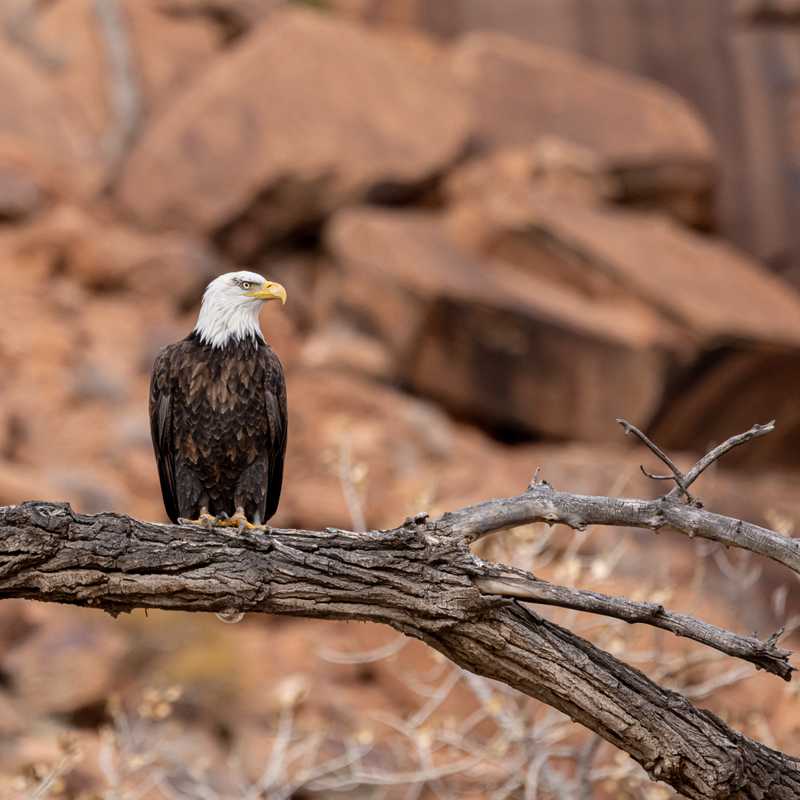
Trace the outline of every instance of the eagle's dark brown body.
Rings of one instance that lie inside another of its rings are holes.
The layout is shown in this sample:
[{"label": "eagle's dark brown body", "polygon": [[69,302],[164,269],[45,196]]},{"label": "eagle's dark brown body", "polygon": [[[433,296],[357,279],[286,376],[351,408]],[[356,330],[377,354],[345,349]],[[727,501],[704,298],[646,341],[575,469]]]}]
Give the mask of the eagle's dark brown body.
[{"label": "eagle's dark brown body", "polygon": [[271,348],[253,335],[215,348],[203,343],[195,332],[185,339],[161,350],[154,365],[150,393],[151,430],[165,508],[170,519],[175,522],[180,518],[196,519],[204,509],[214,516],[233,515],[237,508],[243,508],[248,521],[264,524],[276,512],[281,491],[287,428],[287,409],[285,385],[281,363]]}]

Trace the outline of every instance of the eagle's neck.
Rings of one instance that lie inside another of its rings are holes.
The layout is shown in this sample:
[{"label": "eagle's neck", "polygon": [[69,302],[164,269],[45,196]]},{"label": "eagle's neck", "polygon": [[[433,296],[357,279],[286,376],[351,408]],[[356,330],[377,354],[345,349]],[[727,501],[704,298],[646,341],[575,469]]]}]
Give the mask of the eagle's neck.
[{"label": "eagle's neck", "polygon": [[231,303],[219,298],[205,296],[203,300],[194,332],[203,343],[215,348],[221,348],[232,342],[242,341],[249,339],[265,341],[259,325],[259,314],[261,303],[253,302]]}]

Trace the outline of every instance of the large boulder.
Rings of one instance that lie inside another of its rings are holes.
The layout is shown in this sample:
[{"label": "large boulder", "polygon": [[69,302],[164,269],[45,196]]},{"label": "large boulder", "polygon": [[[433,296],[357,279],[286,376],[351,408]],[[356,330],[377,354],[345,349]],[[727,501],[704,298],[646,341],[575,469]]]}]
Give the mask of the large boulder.
[{"label": "large boulder", "polygon": [[524,191],[533,187],[561,194],[590,203],[614,202],[624,194],[623,186],[616,176],[605,170],[601,159],[589,149],[555,137],[546,137],[530,144],[505,146],[467,160],[450,171],[441,186],[441,194],[447,206],[464,204],[491,193]]},{"label": "large boulder", "polygon": [[[215,29],[205,21],[170,16],[161,12],[151,0],[126,0],[100,8],[93,0],[66,0],[56,3],[32,4],[24,0],[8,0],[0,10],[0,23],[7,34],[0,46],[0,221],[25,216],[42,200],[42,188],[71,197],[89,197],[112,181],[130,143],[170,95],[195,78],[221,46]],[[10,176],[6,164],[10,147],[16,156]]]},{"label": "large boulder", "polygon": [[251,259],[267,242],[316,221],[334,209],[371,193],[389,197],[417,189],[455,159],[464,146],[470,131],[469,109],[452,80],[420,60],[407,58],[401,45],[323,14],[295,11],[273,14],[238,46],[226,52],[148,128],[127,165],[118,193],[119,200],[140,223],[152,226],[182,226],[217,235],[217,241],[238,260]]},{"label": "large boulder", "polygon": [[179,233],[148,233],[100,215],[90,215],[77,206],[64,204],[55,208],[30,225],[20,230],[13,240],[15,250],[30,258],[37,258],[58,265],[52,268],[73,283],[92,292],[129,292],[138,297],[162,296],[172,298],[177,307],[193,304],[199,299],[206,284],[219,273],[225,271],[225,266],[208,244],[198,237]]},{"label": "large boulder", "polygon": [[791,407],[792,386],[800,386],[800,297],[794,289],[724,242],[696,234],[656,215],[627,212],[574,201],[552,192],[530,190],[488,195],[453,212],[449,222],[454,235],[474,252],[515,266],[523,274],[534,275],[578,292],[610,297],[620,294],[638,298],[656,313],[678,325],[695,351],[694,358],[674,370],[656,416],[638,416],[640,424],[655,424],[662,445],[698,450],[758,421],[778,417],[783,420],[779,433],[736,454],[753,462],[768,458],[797,465],[799,427]]},{"label": "large boulder", "polygon": [[581,291],[556,283],[544,275],[481,259],[456,243],[440,220],[431,214],[366,210],[340,212],[329,227],[328,246],[343,271],[339,297],[342,313],[387,344],[394,355],[396,379],[444,403],[449,409],[498,429],[600,440],[616,435],[613,419],[620,415],[649,420],[658,408],[670,372],[688,355],[689,345],[670,322],[630,293],[596,291],[588,285]]},{"label": "large boulder", "polygon": [[585,153],[584,160],[591,159],[593,171],[603,173],[615,184],[615,200],[666,207],[689,223],[703,228],[711,225],[711,199],[715,173],[713,149],[708,133],[696,114],[682,98],[658,84],[618,72],[580,57],[499,34],[484,33],[467,36],[452,47],[451,69],[469,94],[475,111],[477,141],[485,147],[543,145],[554,140]]},{"label": "large boulder", "polygon": [[510,34],[534,44],[560,48],[665,84],[693,104],[713,133],[719,153],[720,177],[716,215],[720,232],[800,285],[800,233],[796,221],[800,184],[792,177],[797,171],[797,87],[800,76],[800,63],[795,56],[800,45],[800,4],[795,0],[581,0],[577,2],[553,2],[462,0],[404,0],[399,6],[396,0],[328,0],[348,14],[375,24],[393,24],[455,39],[471,32],[495,31]]},{"label": "large boulder", "polygon": [[450,171],[441,188],[441,195],[448,205],[460,205],[484,196],[532,190],[552,192],[587,204],[614,204],[638,210],[657,210],[682,223],[704,228],[709,220],[709,189],[708,172],[690,167],[684,170],[676,163],[659,165],[655,162],[639,170],[616,167],[595,150],[560,137],[546,135],[529,144],[504,146],[466,160]]},{"label": "large boulder", "polygon": [[485,195],[456,209],[451,217],[451,229],[485,255],[512,263],[528,272],[549,275],[554,281],[580,288],[589,283],[610,282],[608,292],[617,288],[639,297],[666,316],[677,321],[685,331],[708,346],[739,340],[749,340],[766,344],[800,347],[800,295],[782,280],[768,273],[762,266],[723,241],[689,231],[656,214],[644,214],[580,202],[536,189]]},{"label": "large boulder", "polygon": [[197,78],[220,48],[214,28],[200,20],[178,18],[162,13],[152,1],[124,0],[119,3],[120,13],[117,29],[112,27],[114,16],[100,15],[93,0],[64,0],[47,6],[40,15],[35,31],[37,46],[58,61],[57,67],[48,72],[49,81],[60,96],[66,98],[79,116],[83,132],[89,139],[95,164],[93,173],[95,189],[113,180],[119,164],[131,142],[174,95]]},{"label": "large boulder", "polygon": [[614,165],[639,166],[669,158],[707,166],[712,156],[711,142],[707,132],[694,111],[678,96],[658,84],[630,76],[566,52],[529,43],[501,34],[480,33],[467,36],[452,46],[451,69],[465,86],[476,109],[476,124],[480,140],[488,146],[527,144],[544,136],[556,136],[586,147]]},{"label": "large boulder", "polygon": [[0,159],[0,217],[13,220],[26,216],[38,206],[43,194],[49,191],[79,191],[85,182],[80,170],[91,165],[90,142],[80,124],[78,110],[54,89],[46,74],[34,66],[20,51],[4,41],[0,43]]}]

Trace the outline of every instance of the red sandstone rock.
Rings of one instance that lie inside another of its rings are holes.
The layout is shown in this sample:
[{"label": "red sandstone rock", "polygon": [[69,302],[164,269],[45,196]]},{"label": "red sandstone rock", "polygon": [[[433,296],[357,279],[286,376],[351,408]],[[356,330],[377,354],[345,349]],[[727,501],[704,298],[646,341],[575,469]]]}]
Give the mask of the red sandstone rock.
[{"label": "red sandstone rock", "polygon": [[675,0],[664,2],[641,0],[583,0],[579,2],[553,2],[462,0],[404,0],[399,7],[397,0],[330,0],[352,16],[377,25],[391,24],[455,39],[469,33],[489,31],[515,36],[532,43],[578,53],[625,72],[661,82],[690,102],[714,134],[719,164],[719,184],[714,212],[715,226],[726,237],[790,278],[795,285],[800,284],[800,235],[796,221],[799,185],[792,179],[798,164],[798,111],[797,90],[800,68],[796,55],[800,40],[797,23],[800,6],[796,0]]},{"label": "red sandstone rock", "polygon": [[69,100],[58,92],[43,72],[30,63],[19,49],[4,40],[0,46],[0,169],[5,175],[5,188],[0,181],[0,210],[3,203],[3,193],[8,198],[12,175],[16,185],[14,192],[18,198],[10,205],[20,207],[23,213],[15,212],[11,217],[26,216],[40,203],[38,196],[43,179],[49,188],[56,186],[61,190],[79,191],[85,182],[82,170],[91,171],[90,143],[81,126],[77,109]]},{"label": "red sandstone rock", "polygon": [[[616,434],[612,420],[619,415],[648,420],[659,405],[668,374],[683,350],[681,338],[669,323],[631,294],[576,291],[531,270],[524,271],[479,259],[458,245],[433,215],[361,210],[340,213],[331,226],[328,244],[344,271],[340,299],[343,309],[389,344],[395,357],[397,374],[419,391],[444,403],[447,407],[491,425],[577,438],[606,439]],[[622,397],[616,387],[627,386]]]},{"label": "red sandstone rock", "polygon": [[[550,276],[553,281],[577,287],[609,281],[609,293],[615,287],[642,299],[671,319],[678,321],[693,337],[715,342],[746,339],[764,343],[800,346],[800,295],[781,280],[769,274],[761,265],[724,242],[690,232],[659,216],[627,212],[579,202],[544,191],[526,189],[484,195],[470,208],[468,204],[456,213],[467,216],[460,227],[483,254],[510,262],[530,273]],[[482,222],[476,233],[476,221]]]},{"label": "red sandstone rock", "polygon": [[655,423],[658,442],[678,449],[703,449],[710,441],[720,441],[758,421],[777,417],[783,420],[777,434],[735,454],[735,458],[754,463],[798,464],[798,424],[790,406],[800,384],[800,297],[794,289],[728,244],[690,232],[660,217],[626,212],[578,202],[551,191],[521,189],[484,195],[479,202],[463,205],[450,216],[450,230],[475,253],[513,265],[520,272],[593,298],[595,304],[621,295],[637,298],[680,328],[693,358],[672,364],[673,379],[661,385],[664,391],[656,417],[638,417],[640,424]]},{"label": "red sandstone rock", "polygon": [[[98,187],[113,177],[107,170],[116,168],[117,150],[128,129],[135,136],[140,135],[152,118],[162,112],[179,92],[198,78],[219,50],[219,43],[212,27],[201,20],[173,17],[159,12],[154,3],[143,0],[124,0],[121,4],[121,29],[115,35],[121,38],[130,55],[126,76],[122,76],[115,60],[121,57],[120,45],[111,39],[101,23],[92,0],[63,0],[49,5],[38,16],[34,32],[38,45],[58,59],[58,67],[48,72],[49,83],[60,97],[68,101],[74,110],[86,140],[86,153],[94,163],[94,186]],[[128,104],[127,97],[133,98],[133,105]]]},{"label": "red sandstone rock", "polygon": [[682,98],[657,84],[615,71],[574,55],[496,34],[481,33],[468,36],[453,46],[451,68],[470,95],[475,112],[477,141],[487,148],[537,145],[555,139],[565,143],[567,148],[581,149],[594,159],[594,171],[606,174],[613,183],[616,200],[665,207],[689,223],[704,227],[711,223],[711,191],[714,179],[714,153],[709,135],[697,115]]},{"label": "red sandstone rock", "polygon": [[408,191],[442,170],[461,151],[469,132],[469,109],[451,80],[436,71],[404,58],[402,49],[379,37],[321,14],[297,12],[272,15],[239,46],[227,52],[150,126],[131,157],[120,186],[119,201],[144,224],[186,226],[205,232],[216,232],[225,249],[241,260],[259,251],[264,243],[318,219],[338,207],[377,190],[386,193]]}]

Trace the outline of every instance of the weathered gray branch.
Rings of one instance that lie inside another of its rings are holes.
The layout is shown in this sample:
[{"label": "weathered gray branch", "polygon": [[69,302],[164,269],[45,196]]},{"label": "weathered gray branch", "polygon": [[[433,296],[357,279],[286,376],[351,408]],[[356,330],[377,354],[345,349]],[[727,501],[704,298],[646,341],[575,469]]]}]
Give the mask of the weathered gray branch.
[{"label": "weathered gray branch", "polygon": [[[639,672],[569,631],[535,614],[526,603],[557,605],[661,627],[740,658],[788,679],[792,674],[787,652],[777,649],[777,635],[764,640],[733,633],[656,605],[553,585],[521,571],[483,561],[470,552],[469,544],[487,533],[530,522],[562,523],[579,530],[597,524],[657,529],[665,527],[765,555],[800,573],[800,545],[776,532],[681,503],[671,494],[654,501],[573,495],[537,481],[519,496],[485,502],[431,519],[421,513],[392,530],[370,532],[273,530],[270,535],[148,523],[117,514],[79,515],[64,504],[32,502],[0,509],[0,598],[19,597],[102,608],[114,614],[140,607],[196,611],[261,612],[331,619],[357,619],[383,623],[429,644],[465,669],[501,681],[562,711],[633,757],[656,779],[663,780],[688,798],[800,798],[800,761],[738,734],[711,713],[695,708],[684,696],[662,689]],[[730,440],[710,453],[682,478],[685,487],[732,445]]]},{"label": "weathered gray branch", "polygon": [[[710,451],[704,456],[683,476],[684,486],[688,488],[706,469],[718,460],[725,454],[736,447],[746,444],[755,439],[766,435],[774,431],[776,422],[773,420],[765,424],[755,424],[746,432],[733,436]],[[669,497],[677,494],[678,488],[671,490]]]},{"label": "weathered gray branch", "polygon": [[667,475],[653,475],[642,466],[640,468],[647,477],[656,480],[673,480],[677,485],[668,493],[667,497],[672,498],[681,494],[691,501],[691,496],[688,492],[688,487],[697,480],[704,471],[732,449],[773,432],[775,428],[775,419],[765,424],[755,424],[746,432],[733,436],[707,453],[684,475],[668,455],[635,426],[623,419],[616,420],[622,426],[626,434],[633,434],[644,444],[664,463],[669,467],[671,474]]},{"label": "weathered gray branch", "polygon": [[545,483],[534,486],[522,495],[465,508],[449,515],[448,520],[455,533],[472,541],[499,530],[536,522],[563,524],[580,531],[592,525],[604,525],[655,530],[670,528],[688,536],[705,538],[730,547],[738,547],[774,560],[800,575],[800,540],[789,538],[775,531],[678,502],[668,497],[651,500],[580,495],[557,491]]},{"label": "weathered gray branch", "polygon": [[475,578],[475,582],[482,593],[518,599],[537,604],[549,605],[603,615],[632,623],[640,623],[663,629],[706,645],[726,654],[747,661],[788,681],[794,670],[789,661],[790,652],[777,648],[772,636],[762,641],[754,636],[741,636],[688,615],[672,612],[657,603],[639,602],[595,592],[578,590],[558,585],[506,568],[499,568],[498,574]]},{"label": "weathered gray branch", "polygon": [[385,623],[406,634],[421,639],[466,669],[504,682],[559,709],[631,755],[656,779],[664,780],[690,798],[757,797],[792,798],[800,796],[800,766],[795,760],[748,739],[677,694],[661,689],[642,674],[511,599],[482,592],[478,583],[501,568],[486,564],[469,552],[467,543],[481,516],[510,525],[508,510],[529,504],[531,492],[520,497],[493,501],[430,521],[421,515],[394,530],[369,532],[274,530],[270,536],[147,523],[117,514],[86,516],[74,513],[67,505],[35,502],[0,509],[0,598],[20,597],[98,607],[116,613],[139,607],[208,611],[264,612],[333,619],[358,619]]}]

